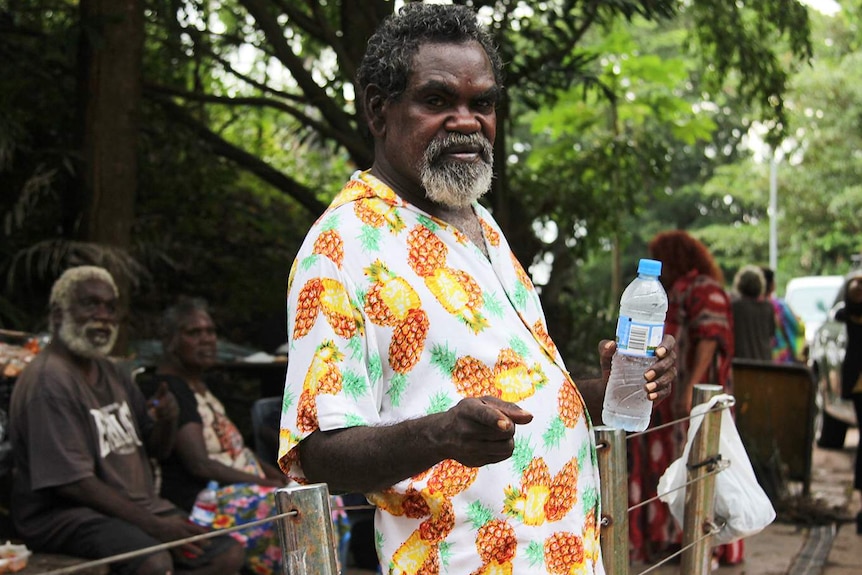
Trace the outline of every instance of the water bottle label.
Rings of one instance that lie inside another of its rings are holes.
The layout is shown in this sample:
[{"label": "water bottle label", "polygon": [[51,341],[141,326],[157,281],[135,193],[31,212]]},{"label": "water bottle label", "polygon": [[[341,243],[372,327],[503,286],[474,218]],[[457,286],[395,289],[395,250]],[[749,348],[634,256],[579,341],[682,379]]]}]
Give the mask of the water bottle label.
[{"label": "water bottle label", "polygon": [[194,506],[190,515],[190,521],[198,525],[205,526],[211,526],[214,522],[216,513],[214,509],[206,509],[199,506]]},{"label": "water bottle label", "polygon": [[664,328],[664,323],[635,321],[629,316],[621,315],[618,320],[616,335],[617,350],[622,354],[646,357],[654,357],[656,348],[660,345],[663,336]]}]

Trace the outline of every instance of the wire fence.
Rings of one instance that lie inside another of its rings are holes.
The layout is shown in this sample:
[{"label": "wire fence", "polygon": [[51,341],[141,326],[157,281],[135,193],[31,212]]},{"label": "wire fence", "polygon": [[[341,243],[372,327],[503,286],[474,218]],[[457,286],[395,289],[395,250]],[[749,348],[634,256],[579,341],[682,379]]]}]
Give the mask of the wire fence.
[{"label": "wire fence", "polygon": [[[718,458],[720,412],[733,406],[733,397],[703,414],[704,420],[692,445],[687,464],[689,478],[683,485],[632,506],[628,506],[628,475],[626,459],[626,441],[666,427],[686,424],[693,418],[687,417],[638,433],[626,434],[622,430],[606,427],[596,427],[602,510],[601,546],[607,575],[629,575],[628,514],[676,490],[691,489],[685,498],[685,514],[681,549],[637,574],[645,575],[680,557],[680,575],[705,575],[710,572],[710,540],[724,526],[713,517],[713,504],[716,476],[733,463]],[[283,488],[275,491],[277,514],[266,518],[117,555],[80,563],[48,572],[43,575],[71,575],[113,563],[159,552],[273,522],[277,523],[283,559],[283,575],[338,575],[344,566],[339,563],[331,512],[375,509],[372,505],[331,506],[327,484],[317,484]],[[697,385],[694,391],[694,404],[704,403],[722,391],[721,386]]]}]

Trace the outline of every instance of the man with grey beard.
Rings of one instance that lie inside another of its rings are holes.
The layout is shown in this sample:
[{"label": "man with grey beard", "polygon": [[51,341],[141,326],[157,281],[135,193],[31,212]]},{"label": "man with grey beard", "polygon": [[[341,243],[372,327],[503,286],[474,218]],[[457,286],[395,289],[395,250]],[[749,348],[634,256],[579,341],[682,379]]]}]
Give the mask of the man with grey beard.
[{"label": "man with grey beard", "polygon": [[[10,432],[15,464],[11,515],[18,534],[31,549],[90,558],[104,558],[182,539],[206,531],[188,522],[184,514],[156,494],[148,455],[165,458],[173,447],[178,409],[175,397],[163,385],[148,402],[126,372],[108,358],[118,333],[118,292],[112,277],[103,267],[84,266],[67,269],[53,285],[50,297],[51,342],[22,372],[14,388],[10,408]],[[203,575],[226,575],[237,572],[243,561],[243,548],[226,535],[203,545],[191,544],[111,563],[112,573],[143,575],[171,573],[197,573]]]},{"label": "man with grey beard", "polygon": [[[572,379],[547,331],[538,295],[491,214],[477,201],[491,187],[497,104],[502,92],[501,62],[490,36],[469,8],[458,5],[408,3],[373,34],[357,71],[356,94],[374,143],[374,161],[369,171],[357,172],[310,230],[289,274],[287,296],[289,351],[281,424],[279,464],[289,476],[301,482],[325,482],[333,489],[363,493],[377,508],[375,523],[378,559],[387,573],[604,573],[599,543],[599,481],[590,415],[598,416],[615,345],[610,340],[599,344],[604,379]],[[668,395],[675,365],[673,338],[666,337],[656,353],[660,359],[644,373],[644,388],[654,402]]]}]

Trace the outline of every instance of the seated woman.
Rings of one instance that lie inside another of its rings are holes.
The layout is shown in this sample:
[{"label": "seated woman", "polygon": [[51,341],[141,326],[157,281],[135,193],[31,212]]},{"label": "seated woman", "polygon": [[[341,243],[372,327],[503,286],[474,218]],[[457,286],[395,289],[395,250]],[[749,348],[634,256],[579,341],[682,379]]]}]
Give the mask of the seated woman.
[{"label": "seated woman", "polygon": [[[221,485],[218,491],[219,507],[215,527],[228,527],[275,515],[273,490],[286,484],[286,478],[274,465],[261,460],[246,446],[239,430],[227,416],[223,405],[210,391],[206,383],[206,373],[216,362],[216,330],[203,299],[184,299],[164,313],[162,329],[163,358],[149,384],[157,386],[164,380],[177,399],[180,409],[175,447],[168,459],[161,461],[162,479],[161,495],[186,511],[191,511],[198,493],[213,479]],[[280,573],[280,552],[276,523],[268,523],[258,527],[234,532],[234,536],[246,545],[246,564],[254,573],[267,574]]]}]

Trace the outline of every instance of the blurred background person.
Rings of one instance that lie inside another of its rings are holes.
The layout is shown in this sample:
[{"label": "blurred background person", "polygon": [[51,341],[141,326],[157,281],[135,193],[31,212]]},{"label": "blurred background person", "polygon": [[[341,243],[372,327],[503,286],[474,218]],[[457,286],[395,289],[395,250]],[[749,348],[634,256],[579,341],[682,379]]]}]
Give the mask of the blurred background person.
[{"label": "blurred background person", "polygon": [[[654,407],[650,428],[688,417],[691,409],[693,386],[698,383],[711,383],[723,386],[731,394],[731,363],[734,351],[733,322],[730,299],[723,286],[724,276],[706,246],[685,231],[673,230],[657,234],[649,243],[650,258],[662,261],[661,281],[668,294],[669,304],[664,333],[674,336],[677,342],[678,372],[670,398]],[[629,501],[632,506],[656,497],[658,480],[672,462],[681,455],[687,433],[687,424],[653,430],[628,441],[629,473]],[[635,509],[629,514],[629,531],[632,560],[652,563],[680,549],[681,531],[665,503],[656,500]],[[735,549],[728,550],[723,545],[718,552],[725,563],[736,563],[742,560],[742,545],[739,541]]]},{"label": "blurred background person", "polygon": [[775,363],[790,363],[801,361],[804,344],[804,327],[800,319],[795,314],[785,300],[777,296],[775,292],[775,275],[772,269],[765,266],[761,268],[766,282],[766,298],[772,306],[775,318],[775,330],[772,345],[772,358]]},{"label": "blurred background person", "polygon": [[[165,386],[156,386],[154,395],[148,402],[127,373],[108,357],[116,340],[119,321],[118,290],[111,274],[102,267],[81,266],[67,269],[53,285],[49,299],[52,342],[28,364],[17,381],[11,399],[11,437],[15,462],[11,511],[17,534],[35,551],[67,554],[92,559],[106,558],[201,534],[207,530],[187,522],[187,515],[157,494],[148,456],[165,456],[173,447],[179,406]],[[158,573],[196,573],[200,575],[229,575],[238,571],[243,561],[243,548],[229,537],[219,537],[197,544],[189,544],[112,563],[112,573],[147,575]]]},{"label": "blurred background person", "polygon": [[[163,357],[154,375],[141,383],[143,389],[165,383],[176,398],[179,406],[178,426],[175,447],[170,456],[161,462],[162,482],[161,495],[189,513],[200,491],[212,480],[218,482],[218,511],[213,527],[224,528],[275,515],[274,490],[286,484],[286,478],[273,464],[263,461],[246,445],[239,429],[228,417],[220,400],[213,395],[207,384],[208,373],[216,362],[217,340],[216,328],[204,299],[185,298],[164,312],[162,323]],[[266,575],[280,572],[281,553],[275,523],[270,523],[257,527],[235,532],[231,535],[246,546],[246,566],[254,572]]]},{"label": "blurred background person", "polygon": [[734,333],[734,357],[739,358],[766,361],[772,361],[772,344],[775,333],[775,315],[771,303],[765,299],[765,279],[760,266],[746,265],[739,269],[734,278],[732,306]]},{"label": "blurred background person", "polygon": [[[862,421],[862,270],[858,275],[852,276],[846,283],[844,306],[835,313],[835,320],[846,323],[847,337],[847,344],[842,367],[842,398],[852,400],[858,423]],[[853,488],[859,495],[862,490],[862,457],[857,450],[855,461]],[[862,534],[862,510],[856,515],[856,526],[858,534]]]}]

